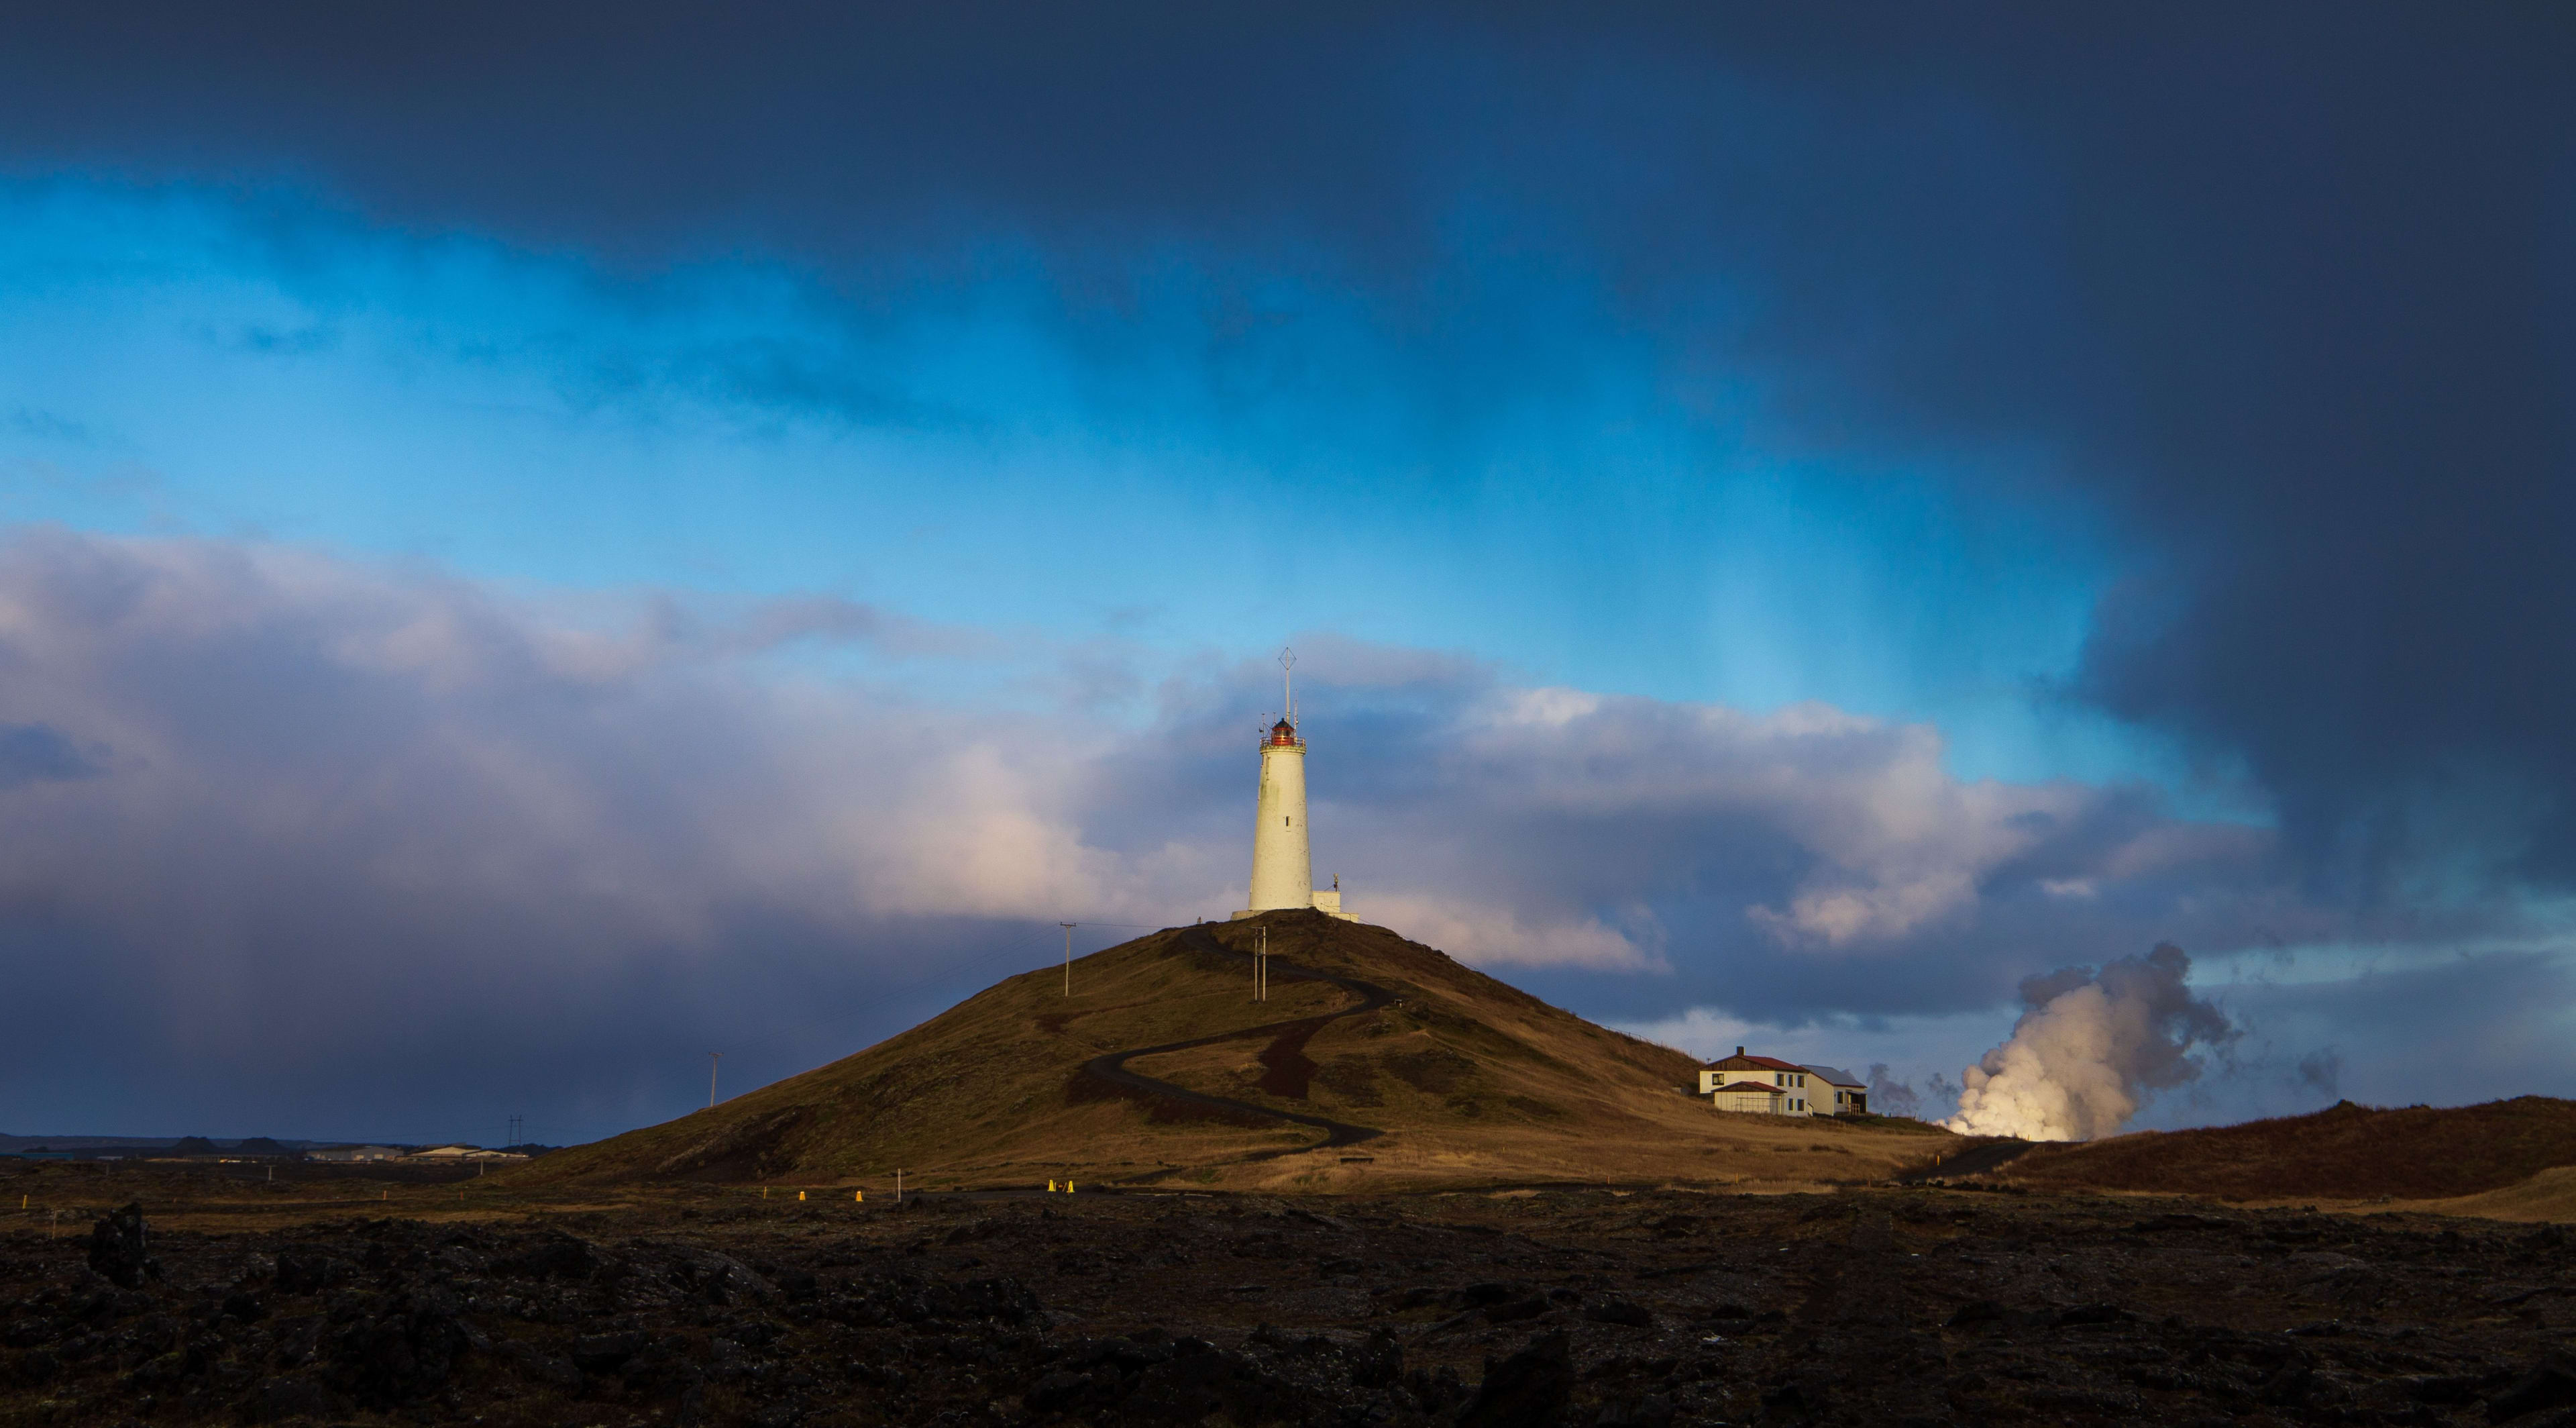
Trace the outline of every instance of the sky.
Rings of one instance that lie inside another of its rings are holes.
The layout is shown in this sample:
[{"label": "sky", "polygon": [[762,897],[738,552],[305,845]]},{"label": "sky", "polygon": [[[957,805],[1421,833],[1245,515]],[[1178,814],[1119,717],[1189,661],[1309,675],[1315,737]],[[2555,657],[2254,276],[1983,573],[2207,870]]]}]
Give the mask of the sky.
[{"label": "sky", "polygon": [[1050,956],[1234,908],[1247,872],[1256,729],[1279,709],[1275,653],[1295,647],[1321,878],[1343,874],[1348,907],[1581,1013],[1709,1054],[1746,1044],[1865,1071],[1932,1111],[2064,974],[2183,948],[2196,1015],[2133,1125],[2576,1090],[2576,401],[2576,22],[2560,6],[1758,7],[659,6],[107,5],[31,12],[0,55],[0,995],[0,1131],[498,1140],[511,1115],[554,1143],[650,1124],[699,1104],[710,1050],[739,1090],[842,1056]]}]

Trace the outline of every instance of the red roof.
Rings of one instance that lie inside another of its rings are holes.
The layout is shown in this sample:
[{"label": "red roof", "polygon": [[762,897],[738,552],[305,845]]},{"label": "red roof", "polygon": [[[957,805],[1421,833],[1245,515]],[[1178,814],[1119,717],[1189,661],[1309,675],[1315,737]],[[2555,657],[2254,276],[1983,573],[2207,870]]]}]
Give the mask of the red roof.
[{"label": "red roof", "polygon": [[1703,1069],[1720,1070],[1755,1068],[1775,1071],[1804,1073],[1808,1068],[1799,1065],[1764,1056],[1736,1055],[1706,1064]]}]

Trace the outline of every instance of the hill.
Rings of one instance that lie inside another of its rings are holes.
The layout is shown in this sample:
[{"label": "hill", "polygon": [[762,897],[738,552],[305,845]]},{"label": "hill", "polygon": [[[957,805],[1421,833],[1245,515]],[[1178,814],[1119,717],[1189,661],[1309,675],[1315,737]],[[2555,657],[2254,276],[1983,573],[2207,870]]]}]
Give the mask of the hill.
[{"label": "hill", "polygon": [[2310,1115],[2175,1132],[2142,1132],[2093,1142],[2035,1147],[2003,1167],[1999,1177],[2031,1188],[2192,1193],[2235,1199],[2294,1197],[2426,1200],[2481,1194],[2518,1184],[2551,1167],[2576,1164],[2576,1101],[2528,1096],[2466,1107],[2377,1109],[2346,1102]]},{"label": "hill", "polygon": [[2514,1221],[2576,1222],[2576,1164],[2546,1169],[2527,1179],[2500,1189],[2472,1195],[2420,1201],[2391,1201],[2388,1209]]},{"label": "hill", "polygon": [[[1954,1139],[1930,1128],[1722,1115],[1692,1093],[1697,1063],[1682,1053],[1597,1026],[1386,930],[1299,910],[1235,922],[1163,930],[1075,961],[1069,998],[1054,967],[1007,979],[931,1020],[847,1058],[674,1121],[554,1154],[512,1176],[533,1183],[685,1179],[884,1188],[899,1167],[921,1187],[1027,1187],[1048,1181],[1341,1190],[1523,1181],[1766,1183],[1875,1179],[1929,1156]],[[1269,999],[1252,1001],[1250,948],[1263,927],[1273,956]]]}]

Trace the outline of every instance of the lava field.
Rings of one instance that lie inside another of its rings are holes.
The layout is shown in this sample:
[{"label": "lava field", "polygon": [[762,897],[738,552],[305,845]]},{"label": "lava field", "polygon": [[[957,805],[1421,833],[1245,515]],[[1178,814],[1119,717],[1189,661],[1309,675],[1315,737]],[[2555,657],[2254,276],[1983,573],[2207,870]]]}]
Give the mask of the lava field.
[{"label": "lava field", "polygon": [[2576,1424],[2576,1247],[2560,1227],[1925,1188],[1775,1196],[1585,1190],[1321,1200],[1174,1194],[916,1198],[897,1206],[783,1206],[737,1195],[494,1221],[353,1220],[228,1233],[158,1233],[144,1213],[107,1216],[81,1235],[0,1238],[0,1424],[116,1423],[852,1424],[1623,1425],[1732,1424]]}]

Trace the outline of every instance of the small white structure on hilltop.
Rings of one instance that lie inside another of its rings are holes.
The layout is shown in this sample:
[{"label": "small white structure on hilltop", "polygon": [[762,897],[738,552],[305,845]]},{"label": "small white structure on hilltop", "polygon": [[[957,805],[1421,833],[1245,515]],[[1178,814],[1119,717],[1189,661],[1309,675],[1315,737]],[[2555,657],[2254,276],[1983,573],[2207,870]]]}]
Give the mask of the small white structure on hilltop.
[{"label": "small white structure on hilltop", "polygon": [[1255,839],[1247,908],[1233,914],[1237,919],[1276,909],[1312,908],[1346,920],[1357,920],[1342,912],[1338,877],[1332,889],[1319,892],[1312,885],[1305,773],[1306,745],[1296,730],[1293,697],[1293,651],[1282,650],[1284,714],[1266,733],[1261,744]]}]

